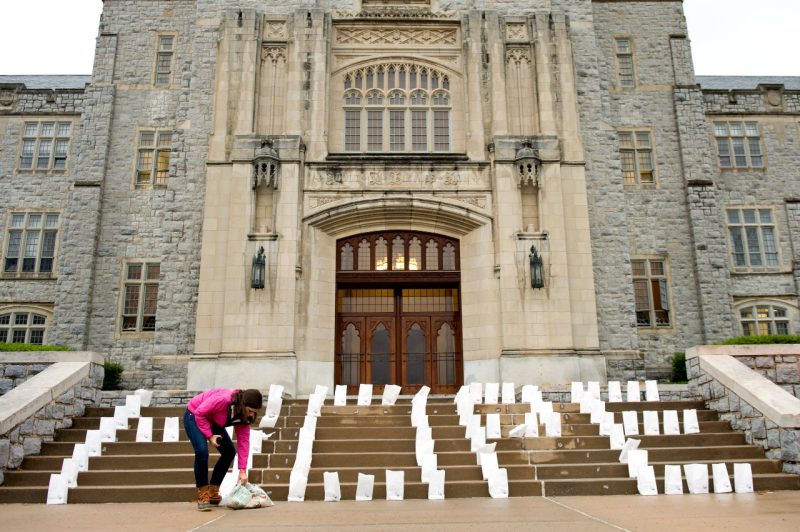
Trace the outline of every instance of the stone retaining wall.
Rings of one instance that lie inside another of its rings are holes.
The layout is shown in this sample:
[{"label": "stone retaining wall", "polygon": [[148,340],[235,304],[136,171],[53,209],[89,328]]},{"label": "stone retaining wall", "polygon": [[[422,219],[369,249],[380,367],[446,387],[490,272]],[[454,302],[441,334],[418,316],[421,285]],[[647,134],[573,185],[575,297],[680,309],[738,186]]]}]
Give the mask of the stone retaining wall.
[{"label": "stone retaining wall", "polygon": [[0,397],[12,389],[20,385],[30,378],[44,370],[50,365],[48,364],[38,364],[36,363],[26,364],[1,363],[0,366]]}]

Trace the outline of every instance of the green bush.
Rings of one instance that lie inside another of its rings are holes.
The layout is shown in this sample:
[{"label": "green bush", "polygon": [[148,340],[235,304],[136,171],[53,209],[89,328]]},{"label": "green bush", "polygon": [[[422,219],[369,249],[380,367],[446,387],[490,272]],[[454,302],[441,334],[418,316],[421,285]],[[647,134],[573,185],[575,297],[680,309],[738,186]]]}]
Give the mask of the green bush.
[{"label": "green bush", "polygon": [[671,383],[684,383],[688,382],[685,360],[685,353],[681,352],[673,354],[672,363]]},{"label": "green bush", "polygon": [[761,335],[759,336],[741,336],[729,339],[720,343],[719,345],[737,345],[760,344],[800,344],[800,335]]},{"label": "green bush", "polygon": [[72,350],[68,346],[56,345],[44,345],[20,343],[8,343],[0,342],[0,351],[6,352],[27,351],[68,351]]},{"label": "green bush", "polygon": [[106,360],[104,363],[104,370],[105,370],[102,390],[118,390],[122,389],[121,383],[122,379],[122,374],[124,370],[123,366],[120,364]]}]

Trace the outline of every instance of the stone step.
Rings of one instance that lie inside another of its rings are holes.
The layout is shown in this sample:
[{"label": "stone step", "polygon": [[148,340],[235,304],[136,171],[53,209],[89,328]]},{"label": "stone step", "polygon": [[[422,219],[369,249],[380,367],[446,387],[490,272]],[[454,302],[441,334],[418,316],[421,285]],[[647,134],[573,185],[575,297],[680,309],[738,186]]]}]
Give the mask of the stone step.
[{"label": "stone step", "polygon": [[[714,460],[721,461],[737,459],[753,459],[764,458],[763,448],[752,445],[732,445],[730,446],[674,447],[648,448],[648,459],[653,462],[676,463],[686,463],[707,460]],[[608,449],[580,450],[571,449],[567,450],[550,450],[528,451],[531,465],[554,464],[611,463],[617,461],[621,451]]]},{"label": "stone step", "polygon": [[[328,468],[351,467],[369,467],[388,468],[413,467],[417,466],[415,452],[373,452],[355,453],[343,452],[339,453],[314,454],[312,461],[313,467]],[[291,468],[294,463],[296,454],[292,453],[276,453],[272,455],[255,456],[253,462],[254,467],[272,467]],[[471,465],[476,464],[476,458],[473,453],[457,452],[436,452],[439,466],[458,465]],[[529,464],[527,452],[521,451],[497,451],[498,464]]]},{"label": "stone step", "polygon": [[[553,480],[624,477],[628,477],[628,465],[617,462],[612,463],[538,465],[534,467],[534,478],[541,480]],[[733,463],[750,463],[754,474],[771,473],[782,473],[780,460],[760,459],[712,460],[680,461],[669,463],[649,461],[649,465],[654,466],[656,476],[664,476],[664,465],[682,465],[686,463],[704,463],[708,464],[724,462],[731,473],[733,470]]]}]

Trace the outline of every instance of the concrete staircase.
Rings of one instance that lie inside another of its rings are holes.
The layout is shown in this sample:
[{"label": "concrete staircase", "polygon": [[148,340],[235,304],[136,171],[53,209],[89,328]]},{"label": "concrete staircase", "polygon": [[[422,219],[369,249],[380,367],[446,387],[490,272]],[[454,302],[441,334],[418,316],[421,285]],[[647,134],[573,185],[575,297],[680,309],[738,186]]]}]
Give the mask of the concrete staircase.
[{"label": "concrete staircase", "polygon": [[[562,413],[562,438],[507,439],[508,429],[523,422],[528,405],[476,405],[475,413],[500,413],[503,435],[497,446],[498,463],[508,470],[510,496],[636,494],[636,481],[627,477],[627,466],[618,462],[619,451],[609,449],[609,438],[598,434],[598,426],[589,423],[589,414],[579,414],[579,404],[555,403],[554,410]],[[317,424],[312,464],[306,492],[306,501],[323,499],[323,471],[339,471],[342,499],[354,499],[358,472],[375,475],[374,499],[385,498],[385,469],[405,470],[405,498],[427,498],[427,485],[422,483],[415,458],[415,429],[410,426],[410,401],[401,399],[396,406],[342,407],[325,406]],[[192,469],[193,451],[182,430],[179,442],[161,443],[164,416],[182,416],[183,408],[142,408],[142,416],[154,417],[153,443],[135,443],[137,419],[130,419],[130,429],[117,431],[117,442],[104,444],[103,456],[90,459],[89,471],[80,473],[77,488],[69,491],[69,503],[191,501],[195,494]],[[781,461],[766,459],[762,448],[746,444],[743,434],[733,431],[700,401],[636,403],[606,403],[606,410],[615,412],[615,422],[622,422],[622,410],[670,410],[697,409],[701,433],[686,435],[639,436],[658,477],[659,493],[663,493],[664,464],[725,462],[731,475],[734,461],[751,463],[756,491],[800,489],[800,476],[781,473]],[[445,497],[488,497],[488,489],[456,414],[452,398],[430,397],[427,408],[439,466],[446,470]],[[44,503],[50,474],[60,472],[63,459],[71,456],[74,443],[84,442],[86,430],[99,428],[101,416],[113,416],[113,408],[88,408],[83,418],[75,419],[72,429],[61,430],[56,441],[43,444],[41,455],[27,457],[19,470],[5,472],[5,483],[0,489],[0,503]],[[299,427],[304,423],[306,401],[285,401],[277,426],[273,438],[264,442],[263,452],[255,457],[249,479],[271,492],[273,500],[287,500],[289,476],[295,457]]]}]

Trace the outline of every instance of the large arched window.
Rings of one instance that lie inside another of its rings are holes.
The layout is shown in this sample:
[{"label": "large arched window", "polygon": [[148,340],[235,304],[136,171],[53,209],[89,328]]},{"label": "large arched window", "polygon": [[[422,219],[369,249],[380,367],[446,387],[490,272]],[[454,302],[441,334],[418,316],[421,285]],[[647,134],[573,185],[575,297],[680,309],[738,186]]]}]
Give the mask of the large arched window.
[{"label": "large arched window", "polygon": [[344,151],[351,152],[448,152],[452,149],[451,128],[452,101],[449,76],[431,67],[404,63],[362,67],[345,74],[343,83],[344,141]]},{"label": "large arched window", "polygon": [[748,336],[768,335],[777,334],[791,334],[791,309],[786,306],[766,302],[742,307],[739,310],[739,319],[743,335]]},{"label": "large arched window", "polygon": [[[394,272],[427,271],[455,272],[460,269],[459,248],[458,240],[428,233],[396,231],[364,234],[338,240],[337,272],[348,272],[357,271],[390,271]],[[354,252],[358,248],[357,263],[354,258]]]},{"label": "large arched window", "polygon": [[42,344],[46,342],[46,335],[51,319],[51,314],[49,310],[25,307],[13,308],[7,307],[0,309],[0,343],[15,343]]}]

